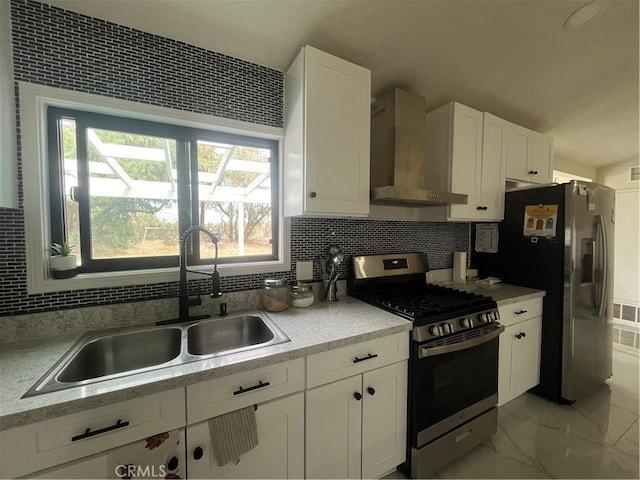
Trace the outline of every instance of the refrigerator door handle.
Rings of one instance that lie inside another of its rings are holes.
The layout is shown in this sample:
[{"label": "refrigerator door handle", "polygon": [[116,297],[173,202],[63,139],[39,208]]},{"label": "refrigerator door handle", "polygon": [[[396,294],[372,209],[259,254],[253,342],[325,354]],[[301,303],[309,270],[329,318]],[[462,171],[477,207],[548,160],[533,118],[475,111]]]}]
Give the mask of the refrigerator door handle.
[{"label": "refrigerator door handle", "polygon": [[[599,301],[596,305],[596,310],[598,317],[603,317],[606,306],[608,284],[609,280],[608,275],[608,240],[606,232],[604,215],[598,215],[596,218],[596,237],[599,236],[602,247],[601,250],[602,256],[600,264],[598,265],[601,269],[601,289]],[[594,251],[596,246],[594,241]]]}]

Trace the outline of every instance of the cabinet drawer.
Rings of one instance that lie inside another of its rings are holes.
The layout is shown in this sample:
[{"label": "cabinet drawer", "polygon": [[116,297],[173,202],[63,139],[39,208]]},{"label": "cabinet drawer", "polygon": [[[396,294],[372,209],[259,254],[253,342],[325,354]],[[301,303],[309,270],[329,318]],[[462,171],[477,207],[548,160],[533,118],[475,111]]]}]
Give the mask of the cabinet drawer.
[{"label": "cabinet drawer", "polygon": [[527,319],[534,318],[542,315],[543,306],[543,302],[542,298],[535,298],[530,300],[504,305],[498,305],[499,314],[501,319],[500,323],[506,326],[512,325]]},{"label": "cabinet drawer", "polygon": [[334,381],[407,359],[409,355],[409,332],[403,332],[394,335],[368,341],[320,353],[307,357],[307,389]]},{"label": "cabinet drawer", "polygon": [[189,425],[235,410],[260,403],[304,389],[304,358],[294,360],[264,367],[192,385],[187,386],[187,419]]},{"label": "cabinet drawer", "polygon": [[0,432],[0,478],[16,477],[91,455],[150,436],[179,428],[184,425],[185,414],[184,389],[180,388],[164,392],[76,413],[15,428]]}]

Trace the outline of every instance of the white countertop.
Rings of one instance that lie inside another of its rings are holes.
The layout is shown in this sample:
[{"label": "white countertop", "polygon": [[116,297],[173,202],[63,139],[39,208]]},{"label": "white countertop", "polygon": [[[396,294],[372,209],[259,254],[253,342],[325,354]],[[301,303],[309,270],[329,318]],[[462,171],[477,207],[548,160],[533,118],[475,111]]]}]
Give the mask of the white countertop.
[{"label": "white countertop", "polygon": [[[162,391],[296,358],[412,329],[412,322],[344,295],[338,302],[331,304],[317,303],[309,308],[290,308],[284,312],[268,314],[290,339],[290,342],[152,371],[22,399],[22,395],[80,338],[80,334],[62,335],[2,344],[0,357],[0,430],[46,419]],[[492,297],[500,306],[543,296],[544,291],[500,283],[489,285],[469,281],[463,284],[444,282],[438,284]]]},{"label": "white countertop", "polygon": [[316,303],[312,307],[299,309],[291,307],[287,311],[267,314],[289,338],[289,342],[225,356],[188,363],[179,366],[171,367],[22,399],[20,397],[80,338],[80,334],[58,336],[3,344],[0,353],[0,430],[6,429],[104,405],[195,383],[348,345],[412,329],[411,322],[345,295],[333,304]]},{"label": "white countertop", "polygon": [[502,283],[495,283],[491,285],[484,284],[475,280],[469,280],[465,283],[443,282],[438,282],[437,284],[477,294],[491,297],[500,305],[506,305],[535,298],[539,298],[546,295],[546,291],[524,287]]}]

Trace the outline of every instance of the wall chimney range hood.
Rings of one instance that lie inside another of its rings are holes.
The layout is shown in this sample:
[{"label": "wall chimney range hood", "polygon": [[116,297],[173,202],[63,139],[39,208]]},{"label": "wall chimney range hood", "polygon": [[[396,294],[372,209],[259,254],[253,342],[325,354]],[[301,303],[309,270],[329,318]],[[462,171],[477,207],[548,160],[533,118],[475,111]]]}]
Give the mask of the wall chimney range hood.
[{"label": "wall chimney range hood", "polygon": [[416,207],[467,203],[467,195],[429,190],[426,186],[428,167],[426,156],[426,101],[424,97],[398,89],[394,89],[375,101],[372,106],[371,133],[371,203],[378,205],[405,206]]}]

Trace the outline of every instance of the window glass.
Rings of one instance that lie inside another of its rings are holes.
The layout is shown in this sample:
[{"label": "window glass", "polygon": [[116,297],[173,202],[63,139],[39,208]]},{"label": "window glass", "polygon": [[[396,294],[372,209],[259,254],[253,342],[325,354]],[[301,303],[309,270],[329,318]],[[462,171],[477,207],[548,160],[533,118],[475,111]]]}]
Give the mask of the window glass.
[{"label": "window glass", "polygon": [[[273,227],[272,223],[271,154],[270,149],[200,140],[197,145],[198,155],[198,219],[199,223],[220,235],[219,256],[223,258],[274,255],[272,237]],[[200,252],[205,256],[209,256],[212,252],[204,249]]]},{"label": "window glass", "polygon": [[[61,137],[63,157],[63,163],[64,175],[62,179],[64,196],[64,203],[63,207],[67,232],[67,240],[70,245],[74,246],[74,252],[79,253],[80,237],[80,232],[79,211],[77,202],[72,200],[71,194],[78,185],[78,172],[76,142],[76,128],[74,119],[62,118],[59,122],[60,129],[62,133]],[[81,266],[81,257],[79,255],[76,262]]]},{"label": "window glass", "polygon": [[89,202],[92,258],[97,259],[133,257],[151,257],[178,254],[178,222],[176,162],[176,141],[172,139],[100,129],[86,128],[89,165]]}]

